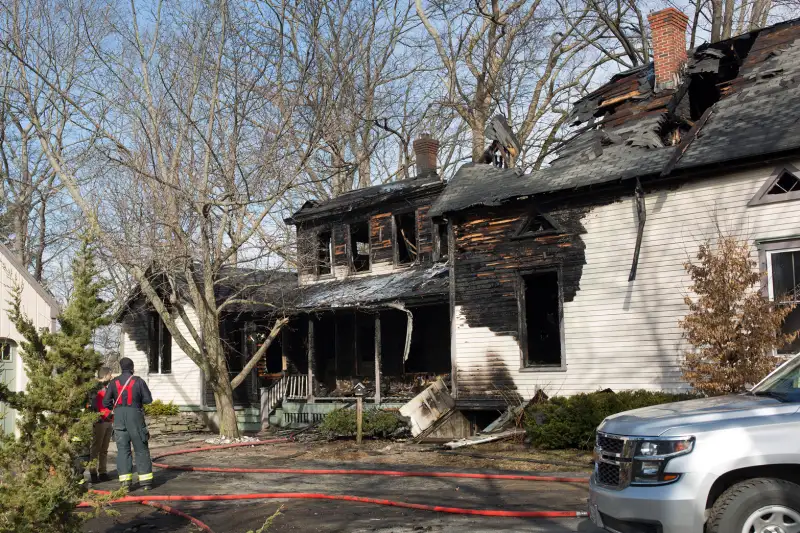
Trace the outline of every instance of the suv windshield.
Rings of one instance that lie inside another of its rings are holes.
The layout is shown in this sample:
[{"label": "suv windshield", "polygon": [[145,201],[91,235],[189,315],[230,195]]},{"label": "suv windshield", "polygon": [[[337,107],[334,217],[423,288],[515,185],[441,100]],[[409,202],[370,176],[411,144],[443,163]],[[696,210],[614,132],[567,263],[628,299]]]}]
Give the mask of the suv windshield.
[{"label": "suv windshield", "polygon": [[800,356],[797,356],[776,373],[770,376],[752,390],[752,394],[760,396],[770,396],[785,402],[800,402]]}]

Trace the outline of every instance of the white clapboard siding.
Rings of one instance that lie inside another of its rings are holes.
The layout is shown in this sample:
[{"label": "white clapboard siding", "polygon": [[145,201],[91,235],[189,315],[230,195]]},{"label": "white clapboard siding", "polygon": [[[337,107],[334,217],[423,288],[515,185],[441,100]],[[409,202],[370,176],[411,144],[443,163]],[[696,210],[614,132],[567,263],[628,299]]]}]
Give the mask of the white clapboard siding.
[{"label": "white clapboard siding", "polygon": [[687,309],[683,299],[688,295],[689,279],[682,264],[696,255],[699,244],[721,231],[753,242],[753,261],[757,260],[756,241],[763,239],[793,238],[800,235],[800,202],[788,202],[751,207],[746,205],[774,171],[774,165],[754,170],[742,171],[648,194],[646,198],[647,214],[636,280],[628,282],[637,234],[635,199],[631,196],[614,203],[593,208],[583,218],[586,261],[575,298],[564,305],[565,371],[534,371],[520,369],[521,353],[515,335],[495,333],[484,327],[469,327],[460,307],[456,307],[456,357],[459,379],[465,378],[471,389],[493,364],[502,369],[498,379],[513,379],[513,385],[523,396],[530,397],[540,388],[547,393],[564,395],[609,388],[617,390],[627,389],[676,390],[687,388],[681,377],[679,363],[682,352],[687,348],[679,324]]},{"label": "white clapboard siding", "polygon": [[[125,317],[121,332],[122,337],[121,342],[122,356],[132,359],[135,366],[135,374],[146,381],[154,398],[166,402],[172,401],[175,405],[187,407],[202,407],[204,384],[202,371],[185,353],[178,345],[173,336],[172,343],[172,372],[168,374],[149,373],[147,350],[148,342],[147,316],[132,312]],[[190,341],[191,345],[196,346],[185,324],[180,319],[178,325],[183,337]],[[187,315],[197,330],[199,325],[193,309],[187,308]]]},{"label": "white clapboard siding", "polygon": [[[22,313],[35,324],[36,328],[54,331],[56,326],[56,319],[59,313],[59,306],[55,299],[46,291],[14,256],[8,248],[0,243],[0,338],[7,338],[12,340],[19,346],[24,339],[11,322],[8,316],[14,289],[21,288],[20,300]],[[14,357],[14,377],[15,383],[6,383],[12,390],[23,391],[27,385],[28,379],[18,348]],[[2,429],[2,420],[0,420],[0,429]]]}]

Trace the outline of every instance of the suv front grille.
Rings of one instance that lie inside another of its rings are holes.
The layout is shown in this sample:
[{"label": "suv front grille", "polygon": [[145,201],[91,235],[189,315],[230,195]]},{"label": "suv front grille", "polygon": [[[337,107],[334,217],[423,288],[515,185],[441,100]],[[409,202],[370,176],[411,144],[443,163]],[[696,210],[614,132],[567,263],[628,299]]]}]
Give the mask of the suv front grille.
[{"label": "suv front grille", "polygon": [[632,472],[633,444],[629,438],[597,432],[595,454],[596,458],[595,473],[595,481],[599,484],[609,488],[622,489],[629,485]]},{"label": "suv front grille", "polygon": [[620,466],[608,463],[602,462],[598,463],[596,472],[597,478],[597,482],[603,485],[614,486],[619,486],[620,482]]},{"label": "suv front grille", "polygon": [[622,454],[624,447],[624,440],[608,436],[602,434],[598,434],[596,443],[598,448],[605,452],[615,454]]}]

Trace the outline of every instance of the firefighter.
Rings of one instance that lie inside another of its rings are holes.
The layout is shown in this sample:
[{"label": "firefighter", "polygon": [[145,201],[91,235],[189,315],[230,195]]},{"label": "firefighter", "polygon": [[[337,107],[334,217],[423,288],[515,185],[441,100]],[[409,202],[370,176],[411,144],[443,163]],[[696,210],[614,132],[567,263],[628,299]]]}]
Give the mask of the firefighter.
[{"label": "firefighter", "polygon": [[93,463],[90,469],[91,483],[110,480],[107,471],[107,458],[109,445],[112,434],[112,425],[113,415],[111,410],[104,407],[103,402],[107,386],[112,377],[111,369],[103,366],[98,372],[98,388],[92,401],[91,408],[100,415],[93,427],[93,438],[90,453],[90,459]]},{"label": "firefighter", "polygon": [[104,407],[113,411],[113,427],[117,449],[117,467],[120,485],[125,488],[130,488],[133,478],[131,444],[136,456],[136,464],[139,483],[143,490],[149,490],[152,486],[153,478],[152,465],[148,442],[149,435],[144,416],[143,405],[152,403],[152,396],[145,382],[134,375],[134,362],[127,357],[120,360],[121,375],[109,383],[103,401]]}]

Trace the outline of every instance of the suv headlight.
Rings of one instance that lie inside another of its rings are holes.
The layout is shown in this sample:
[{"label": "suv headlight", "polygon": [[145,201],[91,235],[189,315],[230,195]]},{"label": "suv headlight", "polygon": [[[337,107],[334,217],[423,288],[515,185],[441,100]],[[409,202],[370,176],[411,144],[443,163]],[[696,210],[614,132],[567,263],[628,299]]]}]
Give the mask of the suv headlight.
[{"label": "suv headlight", "polygon": [[690,453],[693,449],[695,441],[694,437],[682,437],[680,438],[654,438],[638,441],[635,446],[632,477],[632,484],[639,485],[666,484],[677,480],[679,476],[675,474],[668,474],[664,472],[666,466],[670,459]]}]

